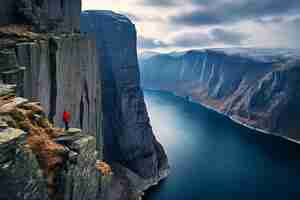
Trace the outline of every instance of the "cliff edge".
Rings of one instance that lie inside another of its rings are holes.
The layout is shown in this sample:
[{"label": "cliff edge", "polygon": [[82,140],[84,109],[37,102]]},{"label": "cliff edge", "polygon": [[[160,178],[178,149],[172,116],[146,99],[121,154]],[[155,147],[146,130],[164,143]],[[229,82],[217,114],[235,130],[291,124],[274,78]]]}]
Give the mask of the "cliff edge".
[{"label": "cliff edge", "polygon": [[81,14],[81,32],[95,38],[97,42],[98,56],[101,66],[102,87],[104,150],[104,159],[113,164],[123,176],[131,177],[129,182],[139,188],[137,190],[143,191],[167,176],[169,169],[167,157],[163,149],[154,136],[150,123],[144,100],[143,93],[140,86],[140,79],[136,46],[136,30],[134,24],[126,17],[110,11],[86,11]]},{"label": "cliff edge", "polygon": [[101,171],[97,167],[97,161],[96,138],[88,135],[79,129],[71,129],[67,131],[63,129],[53,126],[47,118],[43,108],[39,102],[32,102],[26,99],[15,96],[14,86],[0,84],[0,184],[1,188],[6,190],[0,192],[0,199],[33,200],[63,199],[68,200],[75,199],[80,200],[84,199],[91,200],[95,200],[100,194],[100,179]]},{"label": "cliff edge", "polygon": [[[0,11],[0,83],[5,88],[12,84],[16,86],[15,96],[8,100],[18,102],[13,104],[19,115],[12,121],[30,122],[28,126],[22,128],[16,124],[5,125],[8,123],[6,115],[12,116],[15,112],[0,112],[0,116],[6,116],[3,120],[4,124],[0,132],[7,135],[0,146],[3,154],[12,148],[11,155],[0,162],[1,186],[12,181],[9,187],[11,192],[4,197],[22,200],[27,199],[93,199],[97,198],[112,200],[139,199],[145,190],[167,176],[169,171],[168,160],[163,148],[155,138],[149,120],[140,84],[139,71],[136,52],[136,31],[134,26],[126,17],[107,11],[96,12],[91,10],[82,14],[82,33],[79,32],[81,5],[81,0],[15,0],[4,3]],[[23,170],[30,167],[30,163],[25,162],[15,167],[11,165],[18,157],[19,148],[27,147],[30,142],[30,135],[39,135],[41,132],[46,141],[52,145],[36,149],[34,144],[30,150],[35,152],[30,154],[34,169],[22,180]],[[50,134],[57,131],[54,127],[63,127],[62,114],[65,110],[71,113],[70,127],[80,128],[80,133],[71,136],[63,134],[58,138]],[[27,102],[33,102],[43,110],[37,113],[33,112],[28,113],[24,106],[28,107]],[[48,166],[47,162],[52,163],[52,159],[48,160],[48,154],[55,154],[63,149],[71,150],[54,157],[55,166]],[[17,147],[13,146],[16,141],[10,139],[14,134],[15,129],[22,136],[20,146],[17,138]],[[30,179],[31,175],[39,179],[29,186],[25,183]],[[36,120],[47,121],[47,126],[41,125]],[[20,179],[18,187],[14,189],[13,185]],[[46,158],[41,160],[40,158],[45,152]],[[103,160],[107,161],[110,165],[104,164]],[[18,172],[15,177],[13,171]],[[52,194],[59,195],[53,198]],[[4,174],[9,170],[9,175]],[[4,103],[6,107],[6,95]]]}]

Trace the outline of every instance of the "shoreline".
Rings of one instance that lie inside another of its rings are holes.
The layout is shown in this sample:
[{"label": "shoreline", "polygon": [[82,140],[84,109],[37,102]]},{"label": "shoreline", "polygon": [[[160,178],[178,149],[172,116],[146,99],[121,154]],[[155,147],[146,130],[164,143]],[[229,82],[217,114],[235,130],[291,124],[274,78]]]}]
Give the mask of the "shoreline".
[{"label": "shoreline", "polygon": [[190,96],[182,96],[178,94],[175,92],[163,90],[141,88],[144,90],[142,91],[159,92],[164,92],[183,99],[185,101],[189,102],[194,103],[203,107],[218,114],[219,114],[228,119],[234,123],[235,123],[251,130],[257,131],[257,132],[262,134],[276,137],[282,139],[286,140],[293,143],[298,144],[300,145],[300,141],[290,138],[286,136],[278,135],[280,134],[270,132],[259,128],[257,128],[242,122],[238,120],[231,116],[227,115],[224,113],[216,109],[209,105],[204,104],[193,100],[194,99]]}]

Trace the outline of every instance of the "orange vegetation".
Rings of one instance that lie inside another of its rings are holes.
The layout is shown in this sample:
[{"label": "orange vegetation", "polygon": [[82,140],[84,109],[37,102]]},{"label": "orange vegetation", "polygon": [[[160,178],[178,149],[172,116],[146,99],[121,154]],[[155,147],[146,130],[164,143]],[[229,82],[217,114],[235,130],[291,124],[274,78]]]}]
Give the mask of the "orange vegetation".
[{"label": "orange vegetation", "polygon": [[12,102],[12,98],[16,96],[12,95],[4,95],[6,96],[1,96],[0,99],[0,107],[11,102]]},{"label": "orange vegetation", "polygon": [[[11,116],[17,126],[13,128],[19,128],[28,132],[27,142],[26,147],[30,149],[34,152],[37,157],[44,174],[48,181],[49,195],[54,194],[55,190],[55,178],[57,170],[61,167],[64,162],[64,159],[67,152],[64,146],[54,142],[53,139],[63,134],[64,130],[63,129],[55,128],[52,125],[45,116],[42,108],[39,103],[36,102],[32,103],[28,103],[17,105],[8,113],[4,113],[0,111],[0,115],[7,115]],[[0,106],[8,103],[14,99],[12,98],[8,98],[0,97]]]},{"label": "orange vegetation", "polygon": [[32,32],[32,27],[27,25],[6,25],[8,26],[4,26],[0,27],[0,36],[3,35],[11,36],[20,37],[32,38],[37,36],[38,34]]},{"label": "orange vegetation", "polygon": [[98,160],[96,164],[96,168],[100,171],[103,176],[111,176],[113,174],[112,171],[111,167],[106,163],[102,161],[100,161]]}]

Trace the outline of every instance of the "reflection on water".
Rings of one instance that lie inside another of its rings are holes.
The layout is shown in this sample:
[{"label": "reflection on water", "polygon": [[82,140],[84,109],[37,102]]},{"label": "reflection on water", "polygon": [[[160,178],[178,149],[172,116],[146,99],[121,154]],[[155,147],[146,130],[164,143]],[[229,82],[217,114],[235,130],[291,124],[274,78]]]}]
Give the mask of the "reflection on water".
[{"label": "reflection on water", "polygon": [[171,167],[171,173],[170,177],[157,187],[148,192],[145,199],[150,200],[168,200],[181,199],[188,200],[192,199],[217,200],[229,200],[240,199],[244,200],[277,199],[283,200],[288,199],[295,199],[300,193],[300,146],[279,138],[260,134],[236,124],[221,116],[198,105],[186,101],[178,97],[165,93],[145,91],[145,98],[152,125],[156,136],[166,149]]}]

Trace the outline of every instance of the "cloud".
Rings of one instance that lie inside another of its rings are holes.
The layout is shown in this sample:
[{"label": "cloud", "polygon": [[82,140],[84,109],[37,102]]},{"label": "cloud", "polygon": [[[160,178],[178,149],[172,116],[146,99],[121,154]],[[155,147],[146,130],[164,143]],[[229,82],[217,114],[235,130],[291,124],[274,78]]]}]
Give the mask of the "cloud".
[{"label": "cloud", "polygon": [[213,44],[213,42],[211,38],[210,38],[208,34],[200,32],[186,32],[175,36],[172,40],[172,46],[178,47],[182,47],[186,48],[189,47],[204,46],[208,46]]},{"label": "cloud", "polygon": [[127,12],[118,12],[123,15],[124,15],[130,19],[131,20],[137,22],[135,21],[140,21],[144,19],[142,18],[144,17],[140,16]]},{"label": "cloud", "polygon": [[226,30],[219,28],[215,28],[206,33],[201,32],[187,32],[177,35],[173,38],[171,43],[169,45],[171,46],[187,48],[190,47],[205,47],[213,45],[221,44],[226,45],[242,45],[242,44],[249,36],[243,33],[227,30]]},{"label": "cloud", "polygon": [[284,22],[285,18],[281,16],[274,16],[276,17],[261,18],[260,18],[256,20],[255,21],[259,23],[265,24],[278,23],[276,24]]},{"label": "cloud", "polygon": [[101,9],[112,10],[123,13],[131,19],[136,25],[138,34],[144,37],[139,37],[138,48],[154,49],[160,51],[169,51],[201,47],[220,47],[245,45],[250,46],[268,47],[272,48],[281,47],[287,47],[289,48],[300,47],[299,32],[300,34],[300,0],[196,0],[111,0],[107,1],[91,0],[83,0],[84,9]]},{"label": "cloud", "polygon": [[280,23],[282,24],[277,24],[277,29],[282,39],[280,40],[282,44],[281,45],[285,47],[298,48],[300,47],[299,32],[300,34],[300,17],[299,17]]},{"label": "cloud", "polygon": [[160,22],[164,21],[163,19],[158,16],[154,16],[140,15],[135,14],[128,12],[118,12],[121,14],[126,16],[131,20],[134,22],[140,22],[144,21],[157,22],[162,21]]},{"label": "cloud", "polygon": [[178,5],[178,1],[174,0],[142,0],[140,3],[140,4],[148,6],[163,7],[172,7]]},{"label": "cloud", "polygon": [[240,32],[229,31],[223,30],[225,29],[216,28],[211,31],[211,35],[212,35],[214,41],[216,42],[220,42],[224,44],[235,45],[241,45],[243,41],[247,39],[249,36],[245,34]]},{"label": "cloud", "polygon": [[171,22],[184,25],[217,25],[227,23],[232,23],[244,20],[251,20],[269,16],[292,15],[298,13],[300,8],[300,0],[289,0],[288,2],[281,0],[236,0],[232,1],[216,0],[214,2],[203,7],[203,1],[197,0],[191,0],[196,8],[192,11],[184,13],[171,17]]},{"label": "cloud", "polygon": [[138,36],[138,48],[143,49],[150,49],[163,48],[168,47],[168,44],[162,41],[156,39],[143,37],[144,36]]}]

